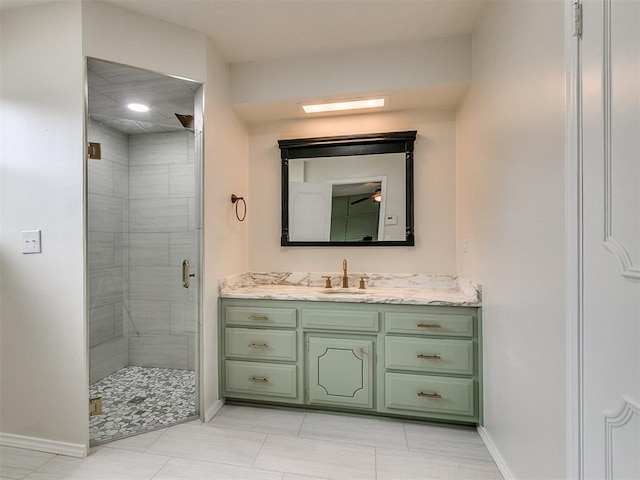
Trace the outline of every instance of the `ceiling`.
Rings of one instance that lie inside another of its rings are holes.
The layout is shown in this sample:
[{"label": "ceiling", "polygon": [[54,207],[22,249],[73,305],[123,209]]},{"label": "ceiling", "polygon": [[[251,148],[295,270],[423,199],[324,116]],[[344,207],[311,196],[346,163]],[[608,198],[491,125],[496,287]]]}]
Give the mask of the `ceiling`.
[{"label": "ceiling", "polygon": [[205,33],[229,63],[233,63],[312,54],[423,41],[428,39],[471,34],[487,0],[105,0],[110,3],[132,11]]},{"label": "ceiling", "polygon": [[[116,5],[122,8],[204,33],[211,38],[219,51],[229,63],[233,63],[330,52],[424,41],[429,39],[471,34],[487,0],[80,0],[84,2],[100,1]],[[56,0],[0,0],[0,10],[47,3]]]},{"label": "ceiling", "polygon": [[[202,32],[208,36],[225,59],[231,64],[386,46],[395,46],[437,38],[471,34],[488,0],[80,0],[85,2],[102,1],[154,18]],[[147,133],[164,125],[181,128],[174,113],[193,113],[193,93],[198,86],[182,80],[136,70],[126,72],[119,66],[103,62],[89,65],[90,107],[95,118],[102,116],[102,121],[129,133]],[[394,92],[394,109],[407,107],[453,108],[466,91],[466,85],[445,85],[438,89]],[[301,117],[296,102],[266,104],[234,105],[241,118],[252,124],[282,118]],[[133,116],[124,106],[131,98],[131,89],[124,90],[124,82],[136,87],[133,92],[155,105],[149,114]],[[0,0],[0,10],[47,2],[49,0]],[[165,95],[160,103],[150,95],[159,92]]]}]

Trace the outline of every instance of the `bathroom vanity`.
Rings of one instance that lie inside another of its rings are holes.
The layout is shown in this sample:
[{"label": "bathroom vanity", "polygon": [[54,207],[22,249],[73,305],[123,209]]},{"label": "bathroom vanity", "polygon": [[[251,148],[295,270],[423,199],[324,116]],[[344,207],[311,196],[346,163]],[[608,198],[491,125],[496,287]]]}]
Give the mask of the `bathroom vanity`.
[{"label": "bathroom vanity", "polygon": [[[455,277],[418,275],[369,276],[366,290],[355,288],[324,288],[325,282],[318,274],[244,274],[224,281],[220,285],[220,374],[222,395],[228,399],[249,402],[293,405],[469,424],[482,424],[482,359],[480,294],[477,286]],[[358,285],[357,276],[349,284]]]}]

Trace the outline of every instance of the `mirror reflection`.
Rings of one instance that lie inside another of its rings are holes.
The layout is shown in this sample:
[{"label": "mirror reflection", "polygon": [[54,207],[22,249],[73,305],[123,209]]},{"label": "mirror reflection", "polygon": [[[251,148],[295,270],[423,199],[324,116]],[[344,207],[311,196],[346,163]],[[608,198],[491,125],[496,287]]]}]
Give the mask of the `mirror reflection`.
[{"label": "mirror reflection", "polygon": [[413,147],[416,131],[378,134],[289,140],[279,140],[282,162],[282,227],[281,246],[356,246],[360,245],[385,246],[414,245],[413,228]]},{"label": "mirror reflection", "polygon": [[406,217],[405,198],[405,153],[390,153],[376,155],[296,159],[289,161],[289,240],[294,241],[371,242],[405,240]]}]

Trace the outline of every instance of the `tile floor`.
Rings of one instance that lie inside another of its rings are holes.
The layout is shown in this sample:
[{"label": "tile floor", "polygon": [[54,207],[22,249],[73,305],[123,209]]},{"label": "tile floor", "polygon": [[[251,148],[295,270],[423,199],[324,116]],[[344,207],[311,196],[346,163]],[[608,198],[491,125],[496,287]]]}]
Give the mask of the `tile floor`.
[{"label": "tile floor", "polygon": [[342,415],[305,411],[225,405],[208,424],[194,421],[91,448],[88,458],[80,459],[41,453],[0,446],[0,479],[57,480],[168,480],[172,479],[217,480],[333,480],[503,479],[475,429],[438,426],[387,419]]},{"label": "tile floor", "polygon": [[128,366],[90,385],[90,397],[102,397],[103,414],[90,417],[90,437],[92,445],[132,435],[142,431],[148,431],[175,424],[196,416],[195,403],[195,372],[187,370],[132,366]]}]

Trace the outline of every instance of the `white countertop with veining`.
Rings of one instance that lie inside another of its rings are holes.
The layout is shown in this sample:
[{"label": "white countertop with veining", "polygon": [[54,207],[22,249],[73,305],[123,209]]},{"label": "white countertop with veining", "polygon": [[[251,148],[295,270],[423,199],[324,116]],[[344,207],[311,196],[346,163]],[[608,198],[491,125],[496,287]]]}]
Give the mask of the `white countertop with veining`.
[{"label": "white countertop with veining", "polygon": [[332,274],[333,289],[325,289],[325,280],[322,273],[268,272],[257,273],[253,272],[223,278],[219,284],[219,297],[224,298],[295,300],[332,302],[401,304],[414,305],[467,306],[475,307],[481,306],[481,289],[478,284],[450,275],[400,274],[367,274],[366,289],[361,291],[358,287],[360,278],[366,274],[349,274],[349,289],[341,289],[342,277],[338,274]]}]

